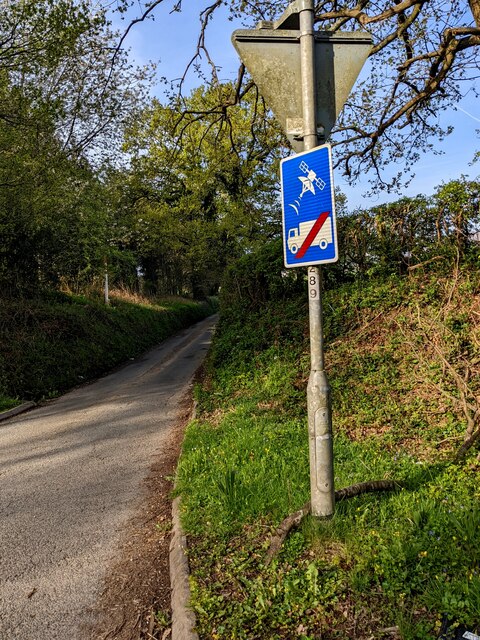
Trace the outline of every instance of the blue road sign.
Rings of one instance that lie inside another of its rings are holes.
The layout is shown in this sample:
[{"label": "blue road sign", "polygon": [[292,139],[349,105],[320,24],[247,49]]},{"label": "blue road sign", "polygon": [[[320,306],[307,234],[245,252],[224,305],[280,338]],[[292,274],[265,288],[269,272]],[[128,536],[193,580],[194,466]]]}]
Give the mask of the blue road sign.
[{"label": "blue road sign", "polygon": [[331,154],[330,145],[323,145],[312,150],[284,159],[281,163],[284,262],[287,268],[335,262],[338,258],[337,239]]}]

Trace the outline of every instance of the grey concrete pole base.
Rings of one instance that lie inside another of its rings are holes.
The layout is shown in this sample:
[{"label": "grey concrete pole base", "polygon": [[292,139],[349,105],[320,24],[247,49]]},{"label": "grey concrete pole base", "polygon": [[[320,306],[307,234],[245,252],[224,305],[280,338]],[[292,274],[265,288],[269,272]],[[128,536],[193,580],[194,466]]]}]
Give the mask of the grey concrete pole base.
[{"label": "grey concrete pole base", "polygon": [[324,371],[311,371],[307,390],[310,469],[311,491],[311,512],[314,517],[330,517],[334,514],[335,503],[333,457],[333,444],[330,399],[330,389],[326,375]]}]

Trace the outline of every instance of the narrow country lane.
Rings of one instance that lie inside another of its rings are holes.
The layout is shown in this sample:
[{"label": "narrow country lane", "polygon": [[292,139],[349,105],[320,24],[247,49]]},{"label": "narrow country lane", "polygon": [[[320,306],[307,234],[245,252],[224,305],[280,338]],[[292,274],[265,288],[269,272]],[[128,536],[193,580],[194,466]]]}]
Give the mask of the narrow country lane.
[{"label": "narrow country lane", "polygon": [[144,490],[143,482],[155,458],[166,444],[179,414],[181,401],[208,349],[215,321],[214,316],[164,342],[160,346],[111,375],[69,393],[46,406],[0,424],[0,640],[83,640],[82,628],[88,623],[88,611],[99,597],[109,563],[115,554],[122,531],[134,513]]}]

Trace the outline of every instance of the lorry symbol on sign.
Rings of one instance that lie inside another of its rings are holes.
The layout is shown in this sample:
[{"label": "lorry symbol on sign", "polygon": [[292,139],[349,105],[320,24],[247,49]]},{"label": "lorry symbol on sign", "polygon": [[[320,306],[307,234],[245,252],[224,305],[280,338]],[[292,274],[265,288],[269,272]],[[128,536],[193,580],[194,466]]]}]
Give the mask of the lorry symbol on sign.
[{"label": "lorry symbol on sign", "polygon": [[[289,230],[287,242],[289,250],[295,255],[303,244],[309,233],[316,222],[316,220],[311,220],[306,222],[300,223],[298,228],[294,227]],[[327,248],[327,246],[333,242],[332,217],[330,216],[323,225],[312,242],[310,246],[318,246],[323,250]]]},{"label": "lorry symbol on sign", "polygon": [[298,216],[299,213],[300,201],[305,193],[308,191],[315,195],[315,186],[321,191],[325,188],[326,184],[321,178],[318,178],[316,172],[308,167],[308,166],[303,160],[298,167],[307,176],[298,176],[298,178],[302,184],[302,190],[298,199],[294,200],[295,204],[289,204],[295,211]]}]

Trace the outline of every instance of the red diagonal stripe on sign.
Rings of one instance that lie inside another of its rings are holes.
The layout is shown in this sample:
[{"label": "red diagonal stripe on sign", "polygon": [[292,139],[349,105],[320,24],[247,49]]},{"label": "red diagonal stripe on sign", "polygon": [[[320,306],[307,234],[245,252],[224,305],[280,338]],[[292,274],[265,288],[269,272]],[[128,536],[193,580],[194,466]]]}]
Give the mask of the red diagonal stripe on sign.
[{"label": "red diagonal stripe on sign", "polygon": [[299,250],[295,256],[295,259],[302,259],[314,240],[320,230],[331,212],[323,212],[315,222],[301,246]]}]

